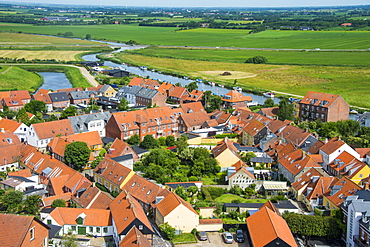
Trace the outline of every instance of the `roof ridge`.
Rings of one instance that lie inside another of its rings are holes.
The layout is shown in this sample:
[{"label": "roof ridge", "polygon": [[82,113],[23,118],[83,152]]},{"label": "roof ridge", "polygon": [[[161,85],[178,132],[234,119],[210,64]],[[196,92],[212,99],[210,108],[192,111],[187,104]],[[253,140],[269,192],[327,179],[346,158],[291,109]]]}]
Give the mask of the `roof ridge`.
[{"label": "roof ridge", "polygon": [[271,221],[271,224],[276,236],[280,238],[280,236],[279,236],[273,221],[271,215],[272,217],[271,213],[274,213],[272,210],[267,207],[264,207],[269,217],[268,216],[270,223]]}]

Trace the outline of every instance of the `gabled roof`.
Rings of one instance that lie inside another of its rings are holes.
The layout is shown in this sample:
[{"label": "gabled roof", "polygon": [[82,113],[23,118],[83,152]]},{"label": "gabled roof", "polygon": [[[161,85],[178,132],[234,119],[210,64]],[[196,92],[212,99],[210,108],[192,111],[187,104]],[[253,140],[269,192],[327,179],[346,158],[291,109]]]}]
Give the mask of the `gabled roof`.
[{"label": "gabled roof", "polygon": [[17,135],[16,135],[10,131],[6,131],[8,130],[4,131],[0,131],[0,147],[3,147],[17,145],[21,144],[21,143]]},{"label": "gabled roof", "polygon": [[139,202],[136,200],[129,194],[125,191],[122,191],[109,205],[116,228],[119,235],[129,231],[127,228],[135,219],[140,220],[147,228],[153,232],[153,229],[146,215]]},{"label": "gabled roof", "polygon": [[370,148],[356,148],[355,150],[360,156],[360,158],[365,158],[368,153],[369,155],[370,149]]},{"label": "gabled roof", "polygon": [[139,97],[151,100],[152,99],[157,95],[160,93],[157,90],[149,88],[145,88],[143,87],[136,93],[136,97]]},{"label": "gabled roof", "polygon": [[78,87],[74,88],[69,88],[61,89],[57,89],[56,92],[64,92],[68,94],[69,93],[75,91],[83,91],[83,88],[81,87]]},{"label": "gabled roof", "polygon": [[51,99],[49,95],[50,91],[45,89],[39,89],[36,94],[35,94],[32,96],[34,100],[42,101],[43,102],[47,104],[52,104],[52,103]]},{"label": "gabled roof", "polygon": [[48,227],[36,218],[31,216],[20,215],[6,214],[0,214],[0,245],[5,247],[16,246],[22,246],[23,240],[29,236],[29,231],[31,227],[33,221],[37,221],[40,225],[48,229]]},{"label": "gabled roof", "polygon": [[226,137],[225,139],[214,148],[212,150],[212,154],[213,154],[215,158],[228,149],[229,150],[237,157],[239,158],[238,151],[230,140]]},{"label": "gabled roof", "polygon": [[86,143],[88,147],[90,147],[94,145],[99,145],[103,144],[98,131],[90,131],[92,132],[88,132],[73,134],[67,136],[63,136],[60,138],[64,139],[69,142],[75,142],[77,141],[84,142]]},{"label": "gabled roof", "polygon": [[53,196],[47,197],[42,198],[43,206],[46,207],[50,207],[54,201],[54,200],[61,199],[65,201],[66,202],[70,201],[71,197],[71,193],[70,192],[66,192],[68,193],[65,193]]},{"label": "gabled roof", "polygon": [[279,107],[270,107],[268,108],[263,108],[260,110],[261,114],[267,117],[274,117],[278,115],[278,113]]},{"label": "gabled roof", "polygon": [[99,189],[96,187],[87,187],[82,194],[77,196],[78,192],[74,198],[74,202],[75,201],[83,208],[105,209],[109,209],[109,205],[113,200],[113,198],[108,194],[103,192]]},{"label": "gabled roof", "polygon": [[335,175],[348,176],[346,177],[350,178],[354,177],[360,170],[366,166],[368,166],[366,164],[360,161],[352,155],[350,154],[346,151],[344,151],[334,160],[328,165],[335,170],[338,174]]},{"label": "gabled roof", "polygon": [[52,102],[59,102],[68,101],[70,100],[66,92],[58,92],[54,93],[49,93],[49,96]]},{"label": "gabled roof", "polygon": [[163,82],[159,87],[157,90],[161,93],[164,94],[166,94],[170,89],[176,87],[171,83],[167,82]]},{"label": "gabled roof", "polygon": [[18,129],[21,124],[22,126],[22,123],[12,120],[3,118],[1,119],[0,120],[0,129],[4,129],[6,131],[14,132]]},{"label": "gabled roof", "polygon": [[124,186],[122,189],[124,190],[132,196],[141,201],[148,204],[154,204],[157,196],[161,196],[161,195],[165,196],[170,192],[167,190],[162,188],[154,183],[149,181],[142,177],[136,174],[134,174],[130,179]]},{"label": "gabled roof", "polygon": [[73,128],[71,124],[69,119],[65,119],[61,120],[48,122],[45,122],[33,124],[29,128],[33,128],[37,135],[40,140],[44,139],[57,137],[55,136],[59,135],[69,135],[74,133]]},{"label": "gabled roof", "polygon": [[70,121],[74,131],[74,133],[78,133],[85,132],[89,131],[88,127],[89,123],[95,121],[104,120],[105,125],[106,124],[111,116],[110,112],[98,112],[94,113],[68,117]]},{"label": "gabled roof", "polygon": [[151,247],[152,245],[146,237],[134,226],[127,234],[122,240],[119,245],[119,247]]},{"label": "gabled roof", "polygon": [[236,169],[235,173],[234,173],[227,178],[229,179],[238,174],[242,172],[246,173],[251,179],[255,179],[255,176],[246,169],[248,166],[241,160],[238,161],[238,162],[233,165]]},{"label": "gabled roof", "polygon": [[341,96],[338,95],[325,93],[309,91],[300,102],[300,104],[308,104],[316,106],[325,107],[330,107],[331,104]]},{"label": "gabled roof", "polygon": [[267,245],[273,241],[279,239],[283,241],[287,244],[292,247],[298,247],[291,232],[287,224],[283,218],[275,213],[268,207],[262,207],[261,209],[246,219],[251,241],[254,247],[263,247]]},{"label": "gabled roof", "polygon": [[333,185],[330,191],[329,191],[324,194],[326,198],[332,202],[334,204],[339,207],[344,201],[345,197],[353,195],[360,190],[361,190],[361,187],[347,178],[343,177],[335,183]]},{"label": "gabled roof", "polygon": [[16,171],[12,172],[10,172],[9,171],[8,176],[16,176],[23,177],[27,178],[32,176],[31,171],[28,169],[24,169]]},{"label": "gabled roof", "polygon": [[314,179],[310,181],[311,182],[307,184],[307,186],[303,191],[303,193],[308,200],[316,199],[318,198],[322,198],[324,194],[328,192],[332,187],[334,183],[338,181],[339,180],[335,177],[318,177],[318,179]]},{"label": "gabled roof", "polygon": [[317,141],[311,146],[310,147],[307,151],[308,153],[313,154],[318,154],[320,149],[324,144],[325,143],[319,140]]},{"label": "gabled roof", "polygon": [[188,113],[201,112],[206,112],[201,102],[193,102],[189,103],[184,103],[180,104],[180,106],[183,110],[184,114]]},{"label": "gabled roof", "polygon": [[280,120],[276,119],[277,120],[273,120],[268,123],[267,126],[271,132],[276,134],[279,130],[281,130],[287,126],[288,124]]},{"label": "gabled roof", "polygon": [[199,215],[198,214],[189,203],[185,201],[180,197],[173,192],[172,192],[169,194],[157,204],[156,205],[157,209],[163,217],[165,217],[178,207],[181,204],[187,208],[195,214]]},{"label": "gabled roof", "polygon": [[204,91],[194,90],[188,94],[186,98],[184,98],[184,100],[189,101],[200,101],[202,98],[204,93],[202,92]]},{"label": "gabled roof", "polygon": [[323,175],[317,170],[318,169],[312,168],[308,170],[294,182],[291,184],[293,188],[297,191],[304,187],[305,186],[309,183],[317,178],[317,179]]},{"label": "gabled roof", "polygon": [[55,137],[49,142],[47,146],[50,148],[52,152],[62,157],[64,157],[65,148],[68,144],[72,143],[61,137]]},{"label": "gabled roof", "polygon": [[333,138],[330,140],[320,148],[321,151],[327,154],[331,154],[337,150],[342,146],[346,143],[345,142],[337,138]]},{"label": "gabled roof", "polygon": [[98,94],[96,92],[92,91],[72,91],[74,92],[70,92],[70,94],[71,98],[75,100],[84,99],[91,99],[89,98],[94,97]]},{"label": "gabled roof", "polygon": [[279,163],[293,175],[295,176],[305,168],[309,168],[313,167],[320,168],[322,167],[317,163],[315,159],[314,159],[309,155],[305,155],[303,151],[300,149],[298,149],[286,155],[278,160]]},{"label": "gabled roof", "polygon": [[187,127],[200,126],[210,119],[208,115],[205,111],[201,111],[197,112],[189,113],[185,113],[179,117],[182,118],[182,119],[184,123]]},{"label": "gabled roof", "polygon": [[139,86],[152,89],[159,88],[160,84],[156,80],[140,78],[138,77],[134,77],[130,82],[128,85],[129,86]]},{"label": "gabled roof", "polygon": [[233,90],[228,93],[222,98],[222,101],[233,103],[236,102],[253,101],[253,99],[249,96],[245,96],[241,93],[235,90]]},{"label": "gabled roof", "polygon": [[265,129],[265,125],[263,124],[257,120],[254,119],[247,123],[247,124],[243,129],[243,131],[247,132],[249,135],[254,136],[260,132],[264,127]]},{"label": "gabled roof", "polygon": [[116,162],[109,158],[105,157],[98,165],[93,171],[106,179],[110,181],[119,187],[120,187],[127,177],[133,173],[134,172],[130,169],[121,164]]},{"label": "gabled roof", "polygon": [[183,87],[181,87],[175,86],[175,87],[170,89],[169,91],[169,95],[170,97],[181,98],[186,99],[182,97],[184,96],[187,97],[188,93],[187,89]]},{"label": "gabled roof", "polygon": [[58,207],[53,210],[50,215],[60,226],[67,225],[77,225],[77,219],[80,215],[84,215],[83,225],[88,226],[112,226],[112,221],[111,214],[109,210],[97,209],[72,208],[62,207]]},{"label": "gabled roof", "polygon": [[297,146],[301,146],[306,139],[312,134],[297,127],[292,125],[287,125],[282,131],[278,133],[276,133],[276,135],[290,142],[291,142]]},{"label": "gabled roof", "polygon": [[264,207],[267,207],[268,208],[278,215],[281,216],[280,212],[279,211],[273,203],[272,203],[270,200],[266,202],[260,209]]},{"label": "gabled roof", "polygon": [[125,142],[117,138],[116,138],[108,150],[108,152],[105,156],[105,157],[112,158],[128,154],[132,154],[135,162],[139,159],[139,157],[132,147]]},{"label": "gabled roof", "polygon": [[1,157],[0,162],[0,166],[6,164],[10,164],[18,161],[21,156],[21,152],[25,145],[20,143],[21,144],[2,146],[0,146],[0,151]]}]

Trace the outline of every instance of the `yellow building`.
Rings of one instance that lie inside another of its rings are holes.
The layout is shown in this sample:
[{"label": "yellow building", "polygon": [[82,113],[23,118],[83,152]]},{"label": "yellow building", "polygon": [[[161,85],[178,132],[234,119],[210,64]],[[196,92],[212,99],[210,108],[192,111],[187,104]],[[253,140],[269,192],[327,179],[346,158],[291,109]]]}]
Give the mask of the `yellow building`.
[{"label": "yellow building", "polygon": [[229,167],[240,161],[240,158],[238,154],[238,150],[234,147],[233,143],[226,137],[222,142],[213,149],[212,148],[212,153],[214,157],[218,162],[221,167],[224,168]]}]

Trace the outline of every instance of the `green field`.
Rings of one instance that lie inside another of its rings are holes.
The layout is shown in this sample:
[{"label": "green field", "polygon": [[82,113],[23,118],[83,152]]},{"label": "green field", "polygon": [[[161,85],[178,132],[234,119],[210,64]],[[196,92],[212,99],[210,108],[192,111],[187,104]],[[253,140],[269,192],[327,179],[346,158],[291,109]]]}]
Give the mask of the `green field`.
[{"label": "green field", "polygon": [[248,30],[211,29],[205,28],[177,31],[176,28],[160,27],[150,27],[134,25],[115,25],[81,26],[37,26],[17,24],[6,24],[4,23],[0,25],[0,31],[8,31],[34,33],[54,35],[59,33],[72,32],[75,37],[83,38],[89,33],[93,39],[98,39],[116,41],[123,41],[134,40],[141,44],[167,45],[190,46],[207,46],[269,48],[294,49],[313,49],[317,48],[326,49],[365,49],[370,48],[370,32],[364,31],[278,31],[266,31],[250,35]]},{"label": "green field", "polygon": [[42,78],[38,75],[35,73],[27,71],[16,66],[2,65],[0,71],[0,91],[15,90],[28,90],[33,91],[37,89],[40,85],[42,82]]},{"label": "green field", "polygon": [[135,54],[139,54],[147,56],[192,60],[224,62],[239,63],[244,63],[247,58],[253,57],[258,55],[265,56],[268,60],[268,64],[279,64],[308,65],[310,64],[347,66],[370,66],[370,51],[366,52],[341,52],[303,51],[285,51],[263,50],[236,50],[214,49],[200,49],[182,48],[183,49],[150,47],[145,49],[131,50],[127,51],[127,53]]},{"label": "green field", "polygon": [[[370,108],[370,102],[364,99],[370,98],[370,89],[369,85],[370,75],[370,68],[358,67],[313,66],[273,65],[265,65],[238,63],[214,62],[161,58],[155,58],[147,56],[124,54],[119,54],[122,61],[166,72],[171,72],[176,73],[180,72],[184,75],[203,78],[228,85],[232,87],[235,79],[237,79],[237,86],[243,87],[247,89],[255,89],[274,90],[282,92],[295,94],[304,96],[309,90],[328,93],[339,94],[351,105]],[[222,71],[226,71],[231,72],[232,76],[221,76]]]}]

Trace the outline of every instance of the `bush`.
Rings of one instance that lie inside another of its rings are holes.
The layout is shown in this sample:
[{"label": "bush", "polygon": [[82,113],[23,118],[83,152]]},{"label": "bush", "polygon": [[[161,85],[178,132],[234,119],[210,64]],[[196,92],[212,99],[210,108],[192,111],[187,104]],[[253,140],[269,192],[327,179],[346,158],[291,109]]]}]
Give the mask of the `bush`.
[{"label": "bush", "polygon": [[161,231],[165,236],[167,238],[170,240],[172,240],[175,235],[175,228],[174,228],[168,224],[168,222],[167,222],[165,223],[164,223],[160,225],[159,226],[159,227]]},{"label": "bush", "polygon": [[254,56],[256,57],[248,58],[245,63],[263,64],[267,62],[268,61],[266,57],[262,56]]}]

